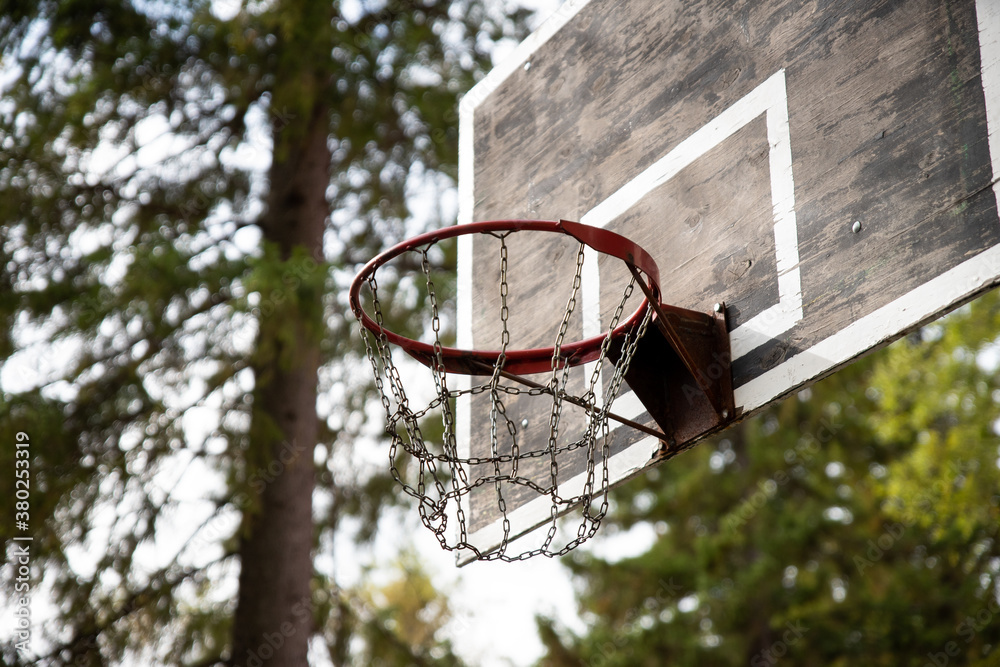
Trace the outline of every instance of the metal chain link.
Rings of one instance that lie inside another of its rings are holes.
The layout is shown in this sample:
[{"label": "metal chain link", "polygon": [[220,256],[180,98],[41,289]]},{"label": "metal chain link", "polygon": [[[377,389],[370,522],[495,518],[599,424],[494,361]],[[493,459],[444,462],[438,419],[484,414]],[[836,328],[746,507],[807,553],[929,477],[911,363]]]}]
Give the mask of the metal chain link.
[{"label": "metal chain link", "polygon": [[500,455],[497,447],[498,437],[497,421],[499,416],[503,417],[512,440],[512,464],[516,469],[517,443],[517,434],[512,421],[508,418],[497,388],[506,359],[506,352],[510,339],[508,323],[509,313],[507,302],[509,287],[507,278],[508,260],[508,252],[505,235],[500,235],[500,280],[499,291],[500,297],[501,345],[497,361],[494,366],[489,385],[491,402],[490,419],[490,451],[496,479],[494,485],[496,496],[496,505],[501,515],[503,535],[498,553],[505,553],[509,538],[511,526],[503,491],[503,479],[499,459]]},{"label": "metal chain link", "polygon": [[[432,329],[434,336],[433,348],[434,358],[433,374],[437,396],[451,396],[447,386],[447,376],[442,354],[443,346],[440,338],[441,328],[440,317],[435,287],[432,278],[428,253],[429,247],[424,247],[421,251],[421,267],[425,277],[428,298],[432,313]],[[442,411],[443,434],[442,444],[445,454],[444,460],[449,464],[452,490],[457,493],[461,485],[468,485],[468,479],[464,468],[458,461],[457,444],[455,434],[455,421],[450,399],[439,402]],[[463,541],[467,539],[465,513],[459,493],[456,497],[456,512],[460,533],[459,538]],[[438,486],[438,491],[441,496],[445,495],[443,487]]]},{"label": "metal chain link", "polygon": [[[610,438],[608,416],[638,344],[650,321],[652,313],[648,309],[640,325],[626,334],[602,405],[596,405],[596,388],[602,380],[602,368],[614,341],[607,334],[583,395],[573,401],[585,404],[586,426],[578,439],[559,445],[564,400],[569,395],[570,366],[561,354],[581,288],[585,246],[580,243],[570,296],[556,335],[548,384],[528,387],[507,381],[502,373],[511,339],[509,324],[508,237],[512,232],[490,234],[500,240],[500,298],[501,344],[499,356],[486,380],[462,389],[450,389],[442,351],[442,323],[429,255],[433,242],[420,249],[420,265],[425,278],[426,296],[431,312],[430,328],[433,335],[433,361],[429,365],[436,394],[423,409],[412,409],[388,341],[375,275],[368,277],[377,334],[361,327],[366,352],[386,418],[386,433],[390,439],[390,472],[403,491],[417,500],[420,519],[445,550],[471,553],[475,559],[517,561],[539,555],[561,556],[595,535],[608,509]],[[507,554],[512,532],[508,500],[518,487],[550,500],[549,525],[541,545],[515,555]],[[459,456],[454,401],[485,395],[489,401],[489,456]],[[522,397],[536,398],[545,395],[550,397],[549,434],[543,447],[524,449],[517,426],[507,413],[506,399]],[[466,509],[475,490],[492,486],[496,509],[500,512],[503,534],[498,548],[489,551],[471,543]],[[559,462],[563,455],[582,449],[586,450],[586,479],[582,492],[570,497],[559,496]],[[554,547],[560,515],[578,505],[580,520],[573,537],[560,547]],[[420,424],[439,413],[443,431],[437,452],[429,450]],[[520,474],[520,463],[543,458],[550,462],[545,484]],[[636,285],[633,279],[625,290],[606,331],[616,330]],[[416,479],[407,480],[405,458],[416,460]],[[455,539],[448,539],[448,523],[452,517],[457,525]],[[490,473],[478,470],[486,465]]]}]

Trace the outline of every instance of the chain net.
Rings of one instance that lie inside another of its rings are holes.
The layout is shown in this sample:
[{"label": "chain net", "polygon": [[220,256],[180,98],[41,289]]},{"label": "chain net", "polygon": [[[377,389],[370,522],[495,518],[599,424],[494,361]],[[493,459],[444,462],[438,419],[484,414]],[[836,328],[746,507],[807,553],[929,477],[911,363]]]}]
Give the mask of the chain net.
[{"label": "chain net", "polygon": [[[388,341],[375,271],[367,279],[377,332],[360,327],[386,418],[386,433],[391,440],[389,455],[391,475],[406,493],[417,500],[420,520],[434,535],[444,550],[459,552],[459,560],[522,560],[540,555],[551,557],[563,555],[594,536],[608,510],[610,442],[609,413],[636,349],[649,324],[651,310],[619,342],[606,335],[581,392],[569,392],[570,366],[560,354],[573,314],[577,310],[585,253],[584,243],[579,244],[571,292],[555,339],[550,371],[543,383],[504,372],[505,357],[512,337],[509,328],[507,237],[515,232],[489,233],[500,241],[500,354],[492,368],[484,365],[481,375],[459,377],[446,371],[440,352],[443,347],[441,315],[428,253],[434,243],[416,249],[431,311],[431,328],[435,358],[428,366],[433,377],[434,397],[423,407],[413,406],[405,391],[402,373]],[[471,456],[469,442],[462,446],[456,433],[456,406],[463,397],[476,397],[483,410],[488,410],[488,455]],[[510,549],[511,542],[520,535],[512,527],[508,501],[516,495],[523,499],[526,489],[536,504],[541,499],[548,506],[534,527],[547,527],[540,542],[523,549]],[[508,415],[507,406],[518,396],[548,402],[548,436],[543,446],[528,446],[516,420]],[[492,535],[482,544],[473,544],[468,525],[472,493],[491,493],[490,512],[501,517]],[[560,464],[567,453],[579,457],[582,449],[587,463],[582,488],[568,493],[560,482]],[[564,407],[569,404],[583,411],[582,432],[562,433]],[[616,330],[635,287],[634,276],[625,288],[606,331]],[[526,464],[548,463],[546,475],[524,474]],[[609,378],[601,378],[605,360],[614,368]],[[618,360],[612,365],[608,356],[614,345]],[[424,431],[435,433],[429,440]]]}]

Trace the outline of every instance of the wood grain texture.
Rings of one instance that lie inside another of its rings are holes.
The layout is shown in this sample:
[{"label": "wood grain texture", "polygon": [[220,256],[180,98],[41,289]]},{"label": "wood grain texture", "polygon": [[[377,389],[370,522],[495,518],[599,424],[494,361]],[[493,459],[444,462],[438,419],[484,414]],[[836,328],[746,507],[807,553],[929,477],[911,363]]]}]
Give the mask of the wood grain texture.
[{"label": "wood grain texture", "polygon": [[[530,57],[529,66],[516,69],[474,110],[474,219],[515,217],[578,219],[778,71],[785,70],[803,318],[788,330],[734,361],[734,386],[741,387],[927,282],[1000,242],[987,130],[975,0],[841,0],[730,2],[706,0],[594,0]],[[731,328],[777,302],[768,136],[762,115],[690,164],[608,225],[648,249],[659,264],[668,303],[703,311],[719,300],[728,303]],[[565,290],[544,287],[570,275],[565,254],[537,237],[511,252],[514,273],[538,278],[516,315],[530,329],[539,314],[564,308]],[[474,262],[476,295],[494,290],[496,248],[476,240]],[[496,302],[483,295],[473,327],[474,345],[494,331]],[[621,286],[609,261],[601,261],[602,313]],[[531,331],[524,340],[543,340],[545,335]]]}]

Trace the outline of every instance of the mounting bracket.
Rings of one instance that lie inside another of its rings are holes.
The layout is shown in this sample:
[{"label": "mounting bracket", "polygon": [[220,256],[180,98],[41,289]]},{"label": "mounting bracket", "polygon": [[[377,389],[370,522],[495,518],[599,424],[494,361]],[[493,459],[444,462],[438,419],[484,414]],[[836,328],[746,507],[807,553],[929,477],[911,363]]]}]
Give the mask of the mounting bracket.
[{"label": "mounting bracket", "polygon": [[703,436],[719,430],[736,420],[731,368],[731,356],[724,304],[718,304],[713,315],[659,303],[656,295],[651,293],[646,295],[654,311],[653,321],[640,341],[625,376],[626,382],[645,407],[649,415],[667,437],[656,456],[657,460],[667,458],[685,449]]}]

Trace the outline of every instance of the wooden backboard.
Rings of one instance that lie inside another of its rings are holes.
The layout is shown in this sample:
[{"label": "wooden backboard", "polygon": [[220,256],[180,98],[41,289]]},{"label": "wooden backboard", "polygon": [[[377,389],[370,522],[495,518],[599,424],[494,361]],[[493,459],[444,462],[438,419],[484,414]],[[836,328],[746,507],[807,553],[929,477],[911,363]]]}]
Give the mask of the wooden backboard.
[{"label": "wooden backboard", "polygon": [[[569,219],[614,230],[641,244],[658,262],[667,303],[708,313],[716,302],[726,302],[733,355],[733,382],[737,409],[744,417],[1000,283],[1000,233],[995,180],[1000,158],[1000,141],[989,139],[1000,127],[1000,4],[989,0],[868,0],[829,2],[767,0],[735,6],[721,0],[570,0],[463,99],[460,112],[460,223],[505,218]],[[511,248],[510,273],[524,284],[525,298],[512,306],[528,344],[539,335],[532,329],[543,316],[564,309],[574,253],[533,240]],[[459,272],[459,347],[490,347],[496,328],[497,255],[494,243],[463,236]],[[590,260],[584,269],[583,310],[605,319],[623,285],[608,262]],[[623,481],[649,464],[658,442],[624,428],[615,433],[610,482]],[[471,505],[472,542],[486,545],[497,538],[497,505],[486,489]],[[507,503],[514,532],[525,532],[549,518],[547,507],[526,496]],[[466,453],[488,445],[482,416],[469,404],[459,406],[460,440]],[[616,405],[643,421],[642,406],[625,394]],[[561,466],[561,479],[571,486],[584,461]],[[586,317],[572,324],[578,337],[588,333]],[[523,405],[525,424],[545,418]]]}]

